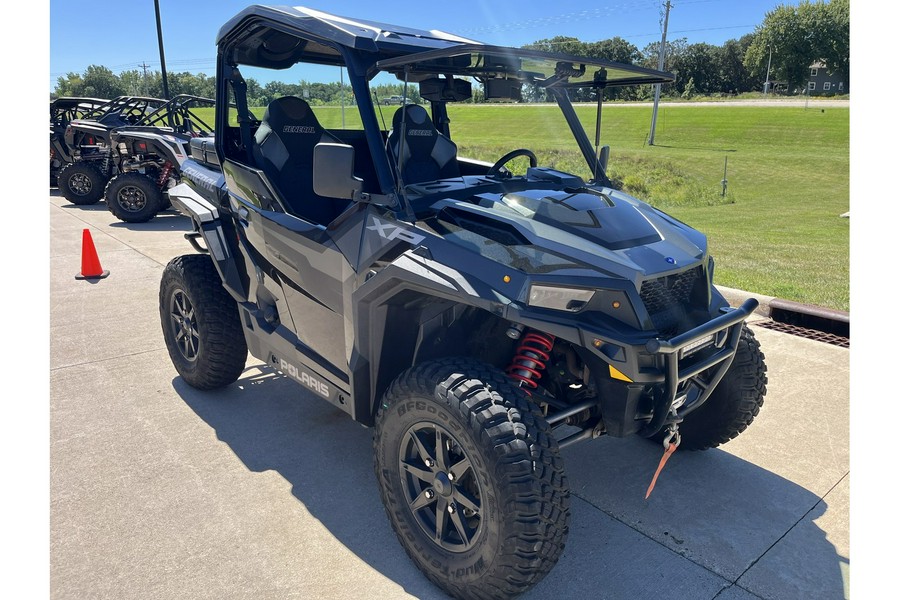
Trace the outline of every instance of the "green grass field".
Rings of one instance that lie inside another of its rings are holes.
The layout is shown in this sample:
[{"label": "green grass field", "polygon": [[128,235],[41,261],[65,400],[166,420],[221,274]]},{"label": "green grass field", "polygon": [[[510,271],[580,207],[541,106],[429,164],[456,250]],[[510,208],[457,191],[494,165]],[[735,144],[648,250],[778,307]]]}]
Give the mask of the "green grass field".
[{"label": "green grass field", "polygon": [[[660,106],[654,146],[647,146],[652,108],[612,104],[604,108],[601,143],[611,145],[610,176],[627,191],[707,234],[711,252],[716,260],[716,282],[720,285],[841,310],[849,310],[849,219],[838,217],[849,210],[849,108],[789,107],[774,108],[730,106],[725,103],[719,106]],[[493,140],[500,129],[504,139],[517,139],[516,146],[534,150],[541,164],[588,174],[574,144],[554,132],[566,124],[556,107],[539,105],[451,105],[451,132],[460,144],[460,154],[492,162],[513,147],[500,146]],[[341,107],[314,107],[325,128],[341,127]],[[595,107],[579,106],[577,111],[591,137],[594,130]],[[359,115],[349,109],[345,114],[347,128],[359,128]],[[726,157],[728,189],[723,199],[721,183]],[[389,123],[394,107],[388,107],[383,117]],[[253,111],[262,117],[263,109]]]}]

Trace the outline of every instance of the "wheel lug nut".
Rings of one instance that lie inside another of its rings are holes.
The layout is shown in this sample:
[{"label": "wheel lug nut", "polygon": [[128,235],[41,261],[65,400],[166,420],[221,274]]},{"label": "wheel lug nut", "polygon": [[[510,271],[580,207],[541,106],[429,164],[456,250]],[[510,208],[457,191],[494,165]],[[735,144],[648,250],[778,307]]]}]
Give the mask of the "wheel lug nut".
[{"label": "wheel lug nut", "polygon": [[455,478],[454,474],[452,472],[448,472],[447,476],[450,481],[453,481]]},{"label": "wheel lug nut", "polygon": [[448,505],[447,509],[450,514],[452,514],[456,512],[456,508],[455,504],[452,504],[452,503]]},{"label": "wheel lug nut", "polygon": [[425,465],[429,468],[434,466],[434,461],[430,459],[425,459]]},{"label": "wheel lug nut", "polygon": [[425,491],[425,497],[429,499],[433,498],[434,496],[434,492],[430,489]]}]

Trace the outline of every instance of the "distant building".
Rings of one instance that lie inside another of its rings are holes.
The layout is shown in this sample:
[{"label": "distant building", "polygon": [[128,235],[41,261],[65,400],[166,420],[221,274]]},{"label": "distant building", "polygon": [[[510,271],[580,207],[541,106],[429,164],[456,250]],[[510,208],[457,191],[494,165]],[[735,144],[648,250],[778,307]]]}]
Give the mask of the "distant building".
[{"label": "distant building", "polygon": [[768,92],[776,94],[787,94],[789,87],[789,82],[785,81],[776,81],[774,80],[769,83]]},{"label": "distant building", "polygon": [[811,96],[828,95],[836,95],[849,93],[849,82],[843,74],[837,72],[833,73],[829,71],[825,63],[821,61],[815,61],[810,65],[809,77],[807,85],[808,94]]}]

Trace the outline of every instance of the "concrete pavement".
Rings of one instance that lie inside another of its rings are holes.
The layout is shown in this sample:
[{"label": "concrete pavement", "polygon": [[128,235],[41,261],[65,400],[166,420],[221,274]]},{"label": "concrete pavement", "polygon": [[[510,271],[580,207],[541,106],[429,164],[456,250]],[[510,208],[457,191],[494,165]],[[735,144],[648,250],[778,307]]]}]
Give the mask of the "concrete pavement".
[{"label": "concrete pavement", "polygon": [[[58,196],[50,196],[50,517],[50,590],[53,599],[394,598],[444,598],[409,561],[384,516],[372,470],[372,432],[251,357],[243,378],[221,392],[202,393],[182,383],[170,361],[161,334],[157,302],[160,275],[169,258],[194,251],[183,237],[190,222],[170,211],[143,225],[116,221],[103,204],[77,208]],[[563,450],[573,496],[571,531],[565,552],[553,572],[524,598],[680,598],[725,600],[846,598],[849,594],[849,350],[756,327],[769,369],[768,395],[758,419],[743,435],[719,449],[701,453],[675,452],[649,500],[642,499],[662,450],[640,439],[600,439]],[[79,281],[82,228],[89,228],[107,278],[96,282]]]}]

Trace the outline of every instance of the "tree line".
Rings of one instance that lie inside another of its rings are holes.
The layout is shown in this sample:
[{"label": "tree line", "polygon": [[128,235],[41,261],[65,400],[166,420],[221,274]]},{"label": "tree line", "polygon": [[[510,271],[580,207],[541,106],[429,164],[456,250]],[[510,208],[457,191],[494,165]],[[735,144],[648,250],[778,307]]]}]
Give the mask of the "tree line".
[{"label": "tree line", "polygon": [[[763,22],[751,33],[718,46],[705,43],[690,44],[685,37],[666,41],[665,69],[676,75],[676,82],[662,86],[662,96],[677,97],[732,95],[762,90],[768,74],[770,82],[780,81],[788,94],[805,91],[810,65],[815,61],[824,61],[829,71],[841,73],[849,82],[849,0],[804,1],[795,6],[781,5],[766,14]],[[161,72],[130,70],[115,74],[106,66],[91,65],[82,73],[70,73],[59,77],[51,97],[80,96],[111,98],[122,95],[163,96]],[[558,36],[529,43],[526,48],[605,59],[654,69],[658,67],[660,42],[653,42],[641,49],[620,37],[586,43],[574,37]],[[294,83],[275,81],[262,84],[252,78],[246,78],[248,99],[252,105],[265,106],[274,99],[286,95],[301,96],[314,105],[352,103],[352,92],[348,85],[302,81]],[[215,78],[202,73],[168,72],[167,76],[170,95],[187,94],[215,98]],[[624,88],[609,88],[604,95],[606,99],[643,100],[652,97],[652,86],[632,86]],[[403,84],[374,85],[374,93],[380,100],[403,93]],[[544,91],[527,84],[523,89],[523,102],[547,101]],[[591,100],[590,90],[579,90],[573,100],[580,101]],[[473,102],[483,101],[482,91],[473,85]],[[419,101],[417,86],[410,86],[409,95],[413,101]]]},{"label": "tree line", "polygon": [[[684,37],[666,42],[664,69],[676,75],[676,82],[662,86],[662,95],[672,97],[732,95],[763,90],[766,79],[783,84],[784,91],[789,94],[804,93],[812,64],[821,60],[830,72],[841,73],[849,82],[849,0],[804,1],[795,6],[781,5],[766,14],[763,22],[751,33],[717,46],[702,42],[691,44]],[[640,49],[620,37],[594,42],[585,42],[572,37],[560,36],[529,43],[528,48],[600,58],[655,69],[659,66],[660,42],[653,42]],[[639,100],[652,97],[652,86],[635,86],[630,88],[608,89],[604,96],[611,99]],[[529,89],[529,100],[543,100],[541,90]]]},{"label": "tree line", "polygon": [[[145,73],[135,70],[121,72],[118,76],[105,66],[91,65],[82,74],[72,73],[59,77],[51,98],[67,96],[109,98],[128,95],[162,98],[163,94],[161,71],[149,71]],[[349,104],[353,101],[352,89],[348,84],[312,82],[302,80],[296,83],[274,81],[264,84],[249,76],[246,80],[248,101],[251,106],[265,106],[275,98],[291,95],[304,98],[312,105],[339,105],[342,101]],[[170,96],[184,94],[215,99],[215,77],[187,72],[171,72],[166,73]],[[371,87],[375,94],[381,101],[393,95],[402,95],[403,84],[384,84]],[[420,98],[416,86],[411,86],[408,91],[411,99],[418,102]]]}]

